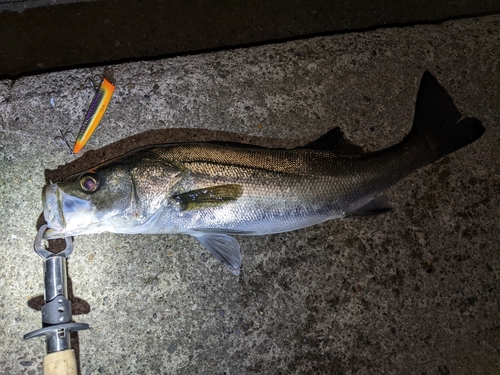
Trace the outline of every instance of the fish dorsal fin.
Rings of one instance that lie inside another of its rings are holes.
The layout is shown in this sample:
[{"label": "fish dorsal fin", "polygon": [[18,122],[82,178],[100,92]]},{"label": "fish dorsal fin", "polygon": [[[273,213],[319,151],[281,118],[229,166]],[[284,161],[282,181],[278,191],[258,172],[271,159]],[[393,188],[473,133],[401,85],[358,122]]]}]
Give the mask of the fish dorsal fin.
[{"label": "fish dorsal fin", "polygon": [[237,240],[230,236],[223,234],[192,233],[191,233],[188,233],[195,238],[211,253],[229,269],[234,275],[238,276],[240,272],[241,259],[240,246]]},{"label": "fish dorsal fin", "polygon": [[350,216],[364,217],[373,216],[379,215],[385,213],[390,212],[392,209],[388,203],[388,198],[384,195],[375,197],[366,204],[350,214]]},{"label": "fish dorsal fin", "polygon": [[174,195],[171,197],[179,203],[181,210],[185,211],[198,209],[218,206],[238,199],[242,194],[242,186],[237,184],[229,184],[225,185],[214,186],[190,191]]},{"label": "fish dorsal fin", "polygon": [[303,149],[325,150],[332,151],[336,153],[343,154],[360,155],[364,153],[362,147],[358,146],[346,139],[343,133],[339,127],[335,127],[322,136],[316,140],[298,148]]}]

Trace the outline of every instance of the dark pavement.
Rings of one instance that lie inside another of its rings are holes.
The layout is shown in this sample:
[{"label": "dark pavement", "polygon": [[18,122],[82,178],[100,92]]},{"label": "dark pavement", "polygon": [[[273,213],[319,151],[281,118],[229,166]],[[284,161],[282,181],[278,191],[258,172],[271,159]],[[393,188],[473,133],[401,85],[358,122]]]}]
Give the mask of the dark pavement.
[{"label": "dark pavement", "polygon": [[161,0],[143,1],[101,0],[30,8],[20,13],[6,10],[0,12],[0,78],[7,78],[55,70],[128,61],[151,59],[269,43],[300,38],[388,26],[435,22],[457,18],[477,16],[500,12],[500,2],[493,0],[469,1],[452,1],[446,0],[405,2],[390,0],[332,1],[324,0],[234,1],[220,0],[207,1]]}]

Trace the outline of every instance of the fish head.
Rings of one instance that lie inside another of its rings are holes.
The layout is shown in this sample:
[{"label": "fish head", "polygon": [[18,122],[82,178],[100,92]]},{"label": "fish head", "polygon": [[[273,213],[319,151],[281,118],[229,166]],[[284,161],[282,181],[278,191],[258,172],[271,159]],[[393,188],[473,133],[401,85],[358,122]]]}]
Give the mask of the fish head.
[{"label": "fish head", "polygon": [[63,182],[46,185],[43,189],[42,196],[44,217],[49,229],[44,233],[44,238],[49,239],[109,231],[114,233],[130,217],[135,218],[137,209],[134,194],[134,184],[132,175],[129,168],[121,164],[116,164],[95,170],[91,170],[70,177]]}]

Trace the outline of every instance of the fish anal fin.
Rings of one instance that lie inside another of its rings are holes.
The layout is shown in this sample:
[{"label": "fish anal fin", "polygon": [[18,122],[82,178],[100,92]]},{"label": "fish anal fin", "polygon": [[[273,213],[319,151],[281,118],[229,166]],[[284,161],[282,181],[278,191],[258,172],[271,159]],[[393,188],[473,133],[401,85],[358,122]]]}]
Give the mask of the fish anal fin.
[{"label": "fish anal fin", "polygon": [[223,234],[189,233],[195,238],[212,254],[228,268],[233,274],[237,276],[240,274],[241,257],[239,242],[233,237]]},{"label": "fish anal fin", "polygon": [[179,203],[181,210],[185,211],[213,207],[237,200],[242,194],[243,190],[241,185],[235,184],[228,184],[224,185],[214,186],[190,191],[174,195],[171,197]]},{"label": "fish anal fin", "polygon": [[359,217],[364,216],[362,217],[374,216],[386,213],[391,211],[393,209],[389,205],[387,196],[381,195],[383,196],[378,196],[373,199],[366,204],[350,214],[349,216],[355,216]]},{"label": "fish anal fin", "polygon": [[305,149],[324,150],[332,151],[339,154],[360,155],[364,153],[363,148],[353,143],[347,139],[339,127],[335,127],[322,136],[316,140],[311,142],[299,148]]}]

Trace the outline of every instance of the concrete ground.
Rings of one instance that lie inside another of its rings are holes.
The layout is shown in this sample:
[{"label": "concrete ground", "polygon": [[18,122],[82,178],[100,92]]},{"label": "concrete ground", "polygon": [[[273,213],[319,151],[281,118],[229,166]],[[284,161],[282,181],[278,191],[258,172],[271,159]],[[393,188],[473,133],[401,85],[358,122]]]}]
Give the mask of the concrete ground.
[{"label": "concrete ground", "polygon": [[413,1],[383,0],[274,0],[270,1],[254,0],[237,1],[227,0],[194,1],[178,0],[0,0],[0,78],[10,78],[69,68],[86,67],[134,60],[138,61],[254,45],[341,32],[365,30],[372,28],[391,25],[405,25],[500,13],[500,3],[496,0],[477,0],[471,1],[453,0]]},{"label": "concrete ground", "polygon": [[[500,370],[499,251],[500,137],[500,16],[489,16],[442,23],[313,38],[248,48],[151,61],[110,65],[118,84],[112,104],[81,158],[76,159],[51,142],[59,130],[70,129],[77,133],[92,94],[85,79],[103,72],[103,67],[86,68],[0,81],[0,160],[2,173],[0,234],[2,238],[0,325],[0,374],[40,374],[45,347],[42,339],[23,342],[22,335],[41,326],[42,262],[31,249],[41,212],[40,192],[47,179],[89,166],[139,145],[159,142],[228,137],[227,133],[209,133],[216,130],[238,133],[231,139],[291,147],[312,140],[338,125],[352,141],[372,151],[396,143],[410,130],[418,83],[424,70],[430,70],[450,93],[461,112],[480,119],[488,130],[477,142],[410,176],[387,191],[394,212],[368,220],[351,219],[333,221],[295,232],[259,237],[241,237],[243,268],[240,277],[233,276],[191,237],[99,234],[77,237],[69,265],[75,321],[89,323],[92,328],[75,338],[82,374],[303,374],[498,374]],[[172,131],[176,128],[189,128],[187,132]]]}]

